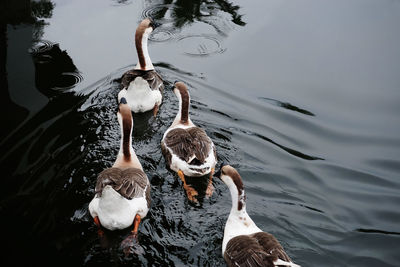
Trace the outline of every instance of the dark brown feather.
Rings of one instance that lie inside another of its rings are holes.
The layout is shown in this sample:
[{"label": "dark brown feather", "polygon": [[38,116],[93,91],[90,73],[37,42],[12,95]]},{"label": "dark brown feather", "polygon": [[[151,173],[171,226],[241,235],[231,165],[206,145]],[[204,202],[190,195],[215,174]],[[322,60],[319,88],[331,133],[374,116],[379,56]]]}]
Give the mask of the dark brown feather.
[{"label": "dark brown feather", "polygon": [[166,162],[167,166],[169,167],[171,165],[172,157],[171,153],[169,151],[166,146],[164,142],[164,140],[162,140],[161,143],[161,150]]},{"label": "dark brown feather", "polygon": [[[170,131],[168,133],[163,141],[162,148],[163,153],[169,166],[171,162],[171,156],[167,148],[171,149],[173,153],[181,159],[190,164],[196,165],[200,165],[204,163],[210,151],[211,145],[212,144],[211,140],[207,135],[204,130],[198,127],[192,127],[187,129],[177,128]],[[195,159],[188,161],[195,155]]]},{"label": "dark brown feather", "polygon": [[150,208],[151,200],[150,189],[150,185],[149,185],[146,190],[146,200],[148,208]]},{"label": "dark brown feather", "polygon": [[130,82],[134,81],[137,77],[141,77],[142,78],[148,82],[149,86],[152,90],[160,90],[161,93],[163,93],[164,87],[163,80],[159,74],[154,70],[145,71],[141,70],[130,70],[123,74],[123,75],[121,79],[121,83],[123,88],[128,88],[130,83]]},{"label": "dark brown feather", "polygon": [[250,235],[242,235],[232,238],[228,243],[224,254],[224,258],[228,266],[241,266],[245,267],[256,266],[260,266],[271,267],[275,266],[273,262],[277,260],[278,258],[284,261],[291,261],[280,244],[273,235],[264,232],[260,232]]},{"label": "dark brown feather", "polygon": [[95,193],[101,195],[103,190],[106,185],[110,185],[115,190],[125,198],[130,199],[141,197],[147,185],[148,185],[146,192],[146,198],[148,202],[148,205],[150,205],[150,185],[146,174],[142,170],[135,168],[130,168],[123,170],[116,168],[108,168],[101,172],[98,176],[95,191]]},{"label": "dark brown feather", "polygon": [[127,106],[123,107],[121,103],[119,110],[120,113],[122,118],[123,128],[122,126],[123,132],[123,149],[124,159],[125,161],[129,161],[131,157],[130,150],[131,131],[133,122],[132,121],[132,116],[130,108]]}]

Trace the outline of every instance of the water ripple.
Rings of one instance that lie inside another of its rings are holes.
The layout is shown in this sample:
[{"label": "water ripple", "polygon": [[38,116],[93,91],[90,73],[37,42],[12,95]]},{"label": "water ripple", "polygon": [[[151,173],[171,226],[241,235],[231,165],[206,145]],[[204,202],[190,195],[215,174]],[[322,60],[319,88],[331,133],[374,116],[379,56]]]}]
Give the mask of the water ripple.
[{"label": "water ripple", "polygon": [[[130,230],[106,232],[106,240],[98,239],[96,228],[87,210],[87,206],[93,195],[97,175],[105,168],[112,166],[119,147],[120,132],[116,116],[116,95],[120,89],[118,80],[124,72],[135,65],[130,65],[119,69],[76,94],[61,94],[53,98],[46,107],[24,125],[11,137],[1,143],[3,154],[1,159],[11,170],[4,173],[13,177],[0,192],[3,197],[0,211],[11,216],[19,229],[26,229],[28,224],[29,233],[14,233],[10,240],[15,238],[31,241],[40,239],[47,244],[57,242],[63,256],[74,255],[75,265],[98,265],[111,260],[115,265],[140,265],[225,266],[221,250],[224,225],[231,207],[230,195],[225,185],[218,179],[214,180],[215,192],[210,199],[205,198],[204,191],[207,181],[188,180],[199,192],[199,205],[189,203],[179,179],[175,173],[166,169],[165,162],[159,148],[162,135],[172,122],[178,109],[178,101],[171,90],[165,90],[163,103],[156,119],[150,113],[134,114],[133,146],[150,180],[152,203],[149,213],[140,226],[138,253],[126,257],[119,246]],[[310,130],[319,132],[321,125],[317,117],[305,116],[261,104],[231,93],[223,87],[211,86],[204,77],[180,69],[174,66],[161,62],[154,65],[169,86],[177,79],[187,82],[192,98],[191,117],[194,123],[204,128],[216,145],[219,162],[223,161],[238,168],[243,178],[248,199],[248,211],[259,227],[276,235],[290,255],[305,267],[308,262],[323,265],[328,260],[333,265],[342,266],[367,256],[362,253],[370,248],[365,240],[373,241],[375,250],[393,260],[395,253],[385,242],[398,242],[397,222],[400,218],[396,208],[399,201],[397,186],[399,182],[391,176],[398,170],[395,159],[390,161],[370,159],[369,163],[392,170],[381,175],[375,175],[363,170],[357,170],[314,155],[315,150],[295,135],[274,127],[269,121],[251,121],[246,115],[263,117],[267,114],[272,118],[296,121],[301,127],[316,126]],[[228,105],[224,107],[221,97],[228,100]]]},{"label": "water ripple", "polygon": [[40,40],[36,42],[35,42],[29,50],[29,52],[33,54],[37,54],[45,52],[49,50],[55,45],[58,44],[47,40]]},{"label": "water ripple", "polygon": [[356,229],[357,232],[368,233],[382,234],[389,235],[400,235],[400,232],[393,232],[380,230],[374,229],[365,229],[360,228]]},{"label": "water ripple", "polygon": [[269,102],[277,106],[282,107],[286,109],[294,111],[307,115],[311,116],[315,116],[316,115],[311,112],[293,105],[287,102],[283,102],[270,98],[263,97],[259,97],[259,99],[268,101]]},{"label": "water ripple", "polygon": [[221,43],[216,36],[206,35],[188,35],[178,39],[178,44],[183,52],[187,55],[194,56],[208,56],[214,54],[223,53],[226,49],[223,48]]}]

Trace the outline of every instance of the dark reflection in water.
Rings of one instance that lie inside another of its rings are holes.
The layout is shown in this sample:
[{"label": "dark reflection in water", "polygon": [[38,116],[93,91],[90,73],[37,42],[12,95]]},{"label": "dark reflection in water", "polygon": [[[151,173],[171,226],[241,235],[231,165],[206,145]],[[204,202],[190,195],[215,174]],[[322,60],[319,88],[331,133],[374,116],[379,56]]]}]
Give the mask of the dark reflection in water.
[{"label": "dark reflection in water", "polygon": [[[218,23],[216,19],[211,17],[216,17],[220,11],[230,14],[232,23],[242,26],[247,25],[242,19],[242,15],[237,14],[240,7],[224,0],[218,0],[214,2],[203,0],[186,1],[182,0],[175,1],[169,0],[158,1],[158,4],[153,3],[142,12],[142,17],[150,17],[165,22],[169,20],[173,20],[174,26],[180,28],[187,24],[193,23],[195,21],[200,21],[208,23],[211,23],[211,20]],[[218,24],[213,24],[214,27],[218,28]],[[213,18],[210,20],[207,18]]]},{"label": "dark reflection in water", "polygon": [[[156,28],[150,37],[150,41],[161,42],[169,41],[175,38],[184,54],[191,56],[207,56],[224,52],[225,48],[222,43],[221,36],[227,36],[228,32],[232,30],[235,26],[244,26],[247,24],[242,20],[242,16],[238,12],[240,7],[227,1],[221,0],[213,2],[203,0],[189,1],[174,1],[166,0],[152,3],[143,10],[141,18],[150,17],[161,23],[160,27]],[[192,24],[204,24],[212,26],[215,32],[209,32],[198,34],[188,34],[180,35],[180,31],[185,27],[189,26]]]},{"label": "dark reflection in water", "polygon": [[44,94],[48,96],[60,91],[70,89],[80,82],[81,82],[83,78],[80,74],[67,52],[61,50],[58,44],[55,44],[48,41],[40,41],[30,50],[35,64],[35,77],[36,87]]},{"label": "dark reflection in water", "polygon": [[6,39],[7,29],[6,25],[1,24],[0,27],[0,63],[0,89],[2,102],[0,111],[4,115],[7,111],[15,115],[11,116],[1,116],[1,120],[2,126],[0,132],[0,138],[4,138],[9,132],[16,128],[23,119],[28,115],[28,111],[11,100],[8,88],[7,69],[6,64],[7,52],[6,48],[7,46]]},{"label": "dark reflection in water", "polygon": [[[5,1],[2,3],[2,7],[0,23],[0,60],[1,64],[0,69],[0,86],[2,102],[1,108],[0,110],[2,114],[10,114],[7,116],[2,116],[1,119],[2,126],[1,128],[0,137],[4,137],[10,133],[14,129],[28,116],[29,111],[11,100],[9,90],[9,84],[7,72],[7,25],[15,25],[25,24],[32,25],[32,30],[31,35],[27,38],[35,40],[39,39],[43,32],[44,23],[42,19],[51,17],[54,6],[51,1],[19,1],[16,3],[9,1]],[[26,51],[20,50],[21,54],[26,53]],[[18,60],[13,58],[10,60]]]},{"label": "dark reflection in water", "polygon": [[128,5],[132,3],[132,1],[130,0],[114,0],[116,6],[117,5]]}]

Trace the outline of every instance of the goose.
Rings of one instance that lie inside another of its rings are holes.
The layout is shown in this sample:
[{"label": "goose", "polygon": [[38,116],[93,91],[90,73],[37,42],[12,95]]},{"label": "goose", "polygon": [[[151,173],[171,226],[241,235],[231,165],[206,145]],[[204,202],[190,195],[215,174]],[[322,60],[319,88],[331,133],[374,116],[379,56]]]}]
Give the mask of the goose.
[{"label": "goose", "polygon": [[166,161],[167,166],[178,174],[183,183],[183,186],[186,191],[187,196],[190,201],[197,202],[196,195],[198,195],[197,191],[192,187],[186,183],[185,176],[192,177],[198,177],[210,174],[208,184],[206,191],[206,196],[210,197],[213,192],[212,179],[214,172],[217,159],[215,146],[204,130],[196,126],[191,120],[189,116],[190,95],[186,86],[183,82],[175,82],[173,90],[179,101],[179,110],[173,122],[164,134],[161,143],[162,153]]},{"label": "goose", "polygon": [[277,266],[284,266],[299,267],[299,265],[293,263],[278,241],[273,235],[263,231],[255,224],[246,211],[245,193],[243,183],[240,175],[236,169],[228,165],[224,165],[215,175],[218,177],[227,185],[231,193],[232,207],[225,226],[222,247],[222,254],[228,266],[264,266],[268,267]]},{"label": "goose", "polygon": [[118,98],[119,102],[122,97],[126,98],[129,106],[134,113],[142,113],[153,109],[153,114],[155,117],[162,102],[162,95],[164,87],[163,80],[159,74],[155,70],[148,53],[147,41],[150,34],[157,25],[149,18],[144,18],[136,29],[135,38],[135,42],[138,58],[138,62],[135,68],[124,73],[121,79],[122,90],[118,94]]},{"label": "goose", "polygon": [[102,227],[111,230],[125,229],[133,224],[134,226],[130,235],[136,239],[140,222],[148,213],[151,201],[150,196],[150,184],[147,176],[144,172],[142,166],[137,157],[132,147],[132,140],[131,136],[132,132],[133,124],[132,114],[125,98],[121,98],[117,115],[121,131],[120,148],[116,159],[112,167],[104,170],[98,175],[95,190],[95,195],[89,204],[89,211],[99,229],[99,235],[103,235]]}]

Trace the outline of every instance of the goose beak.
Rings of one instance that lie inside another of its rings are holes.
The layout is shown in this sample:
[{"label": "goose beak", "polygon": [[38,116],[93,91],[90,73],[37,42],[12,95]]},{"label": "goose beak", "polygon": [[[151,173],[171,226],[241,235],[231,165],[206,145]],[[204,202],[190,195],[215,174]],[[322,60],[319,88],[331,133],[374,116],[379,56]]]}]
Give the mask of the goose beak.
[{"label": "goose beak", "polygon": [[154,29],[161,26],[161,23],[160,23],[153,21],[153,29]]},{"label": "goose beak", "polygon": [[157,22],[153,19],[151,19],[149,18],[151,22],[150,25],[153,29],[153,30],[160,26],[161,26],[161,24]]},{"label": "goose beak", "polygon": [[221,176],[222,171],[222,167],[226,165],[225,164],[223,161],[220,166],[218,171],[214,173],[214,176],[218,178],[222,177]]},{"label": "goose beak", "polygon": [[176,88],[176,83],[180,82],[177,80],[175,81],[174,82],[171,87],[171,90],[175,90],[173,89]]},{"label": "goose beak", "polygon": [[118,104],[127,104],[127,101],[125,97],[123,97],[120,99],[120,103]]}]

